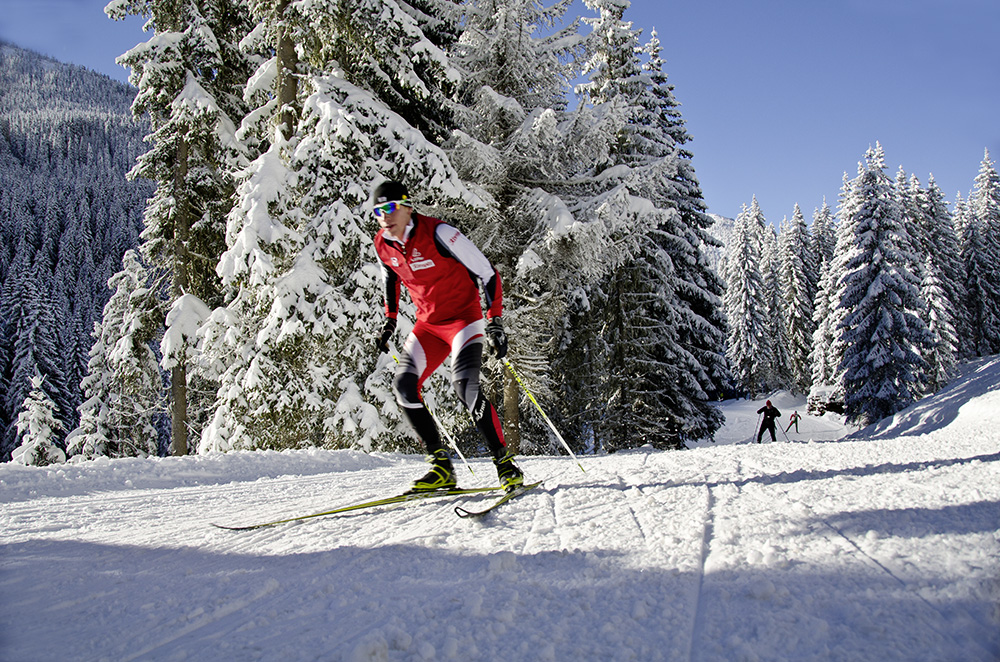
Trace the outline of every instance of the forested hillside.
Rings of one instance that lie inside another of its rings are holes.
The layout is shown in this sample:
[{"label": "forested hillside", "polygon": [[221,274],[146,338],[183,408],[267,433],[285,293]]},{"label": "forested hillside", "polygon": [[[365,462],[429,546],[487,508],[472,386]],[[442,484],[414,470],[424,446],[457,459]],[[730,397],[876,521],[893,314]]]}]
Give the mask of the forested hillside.
[{"label": "forested hillside", "polygon": [[136,90],[84,68],[59,63],[8,44],[0,43],[0,290],[0,459],[9,460],[17,440],[16,419],[31,389],[31,377],[43,376],[46,390],[56,405],[55,417],[64,432],[75,428],[82,396],[80,384],[86,372],[94,325],[109,297],[108,279],[121,269],[123,253],[138,244],[146,201],[152,189],[148,182],[126,180],[126,174],[146,147],[142,139],[149,129],[132,118],[129,108]]},{"label": "forested hillside", "polygon": [[[385,179],[405,182],[416,210],[454,225],[480,247],[500,275],[509,364],[487,359],[483,389],[503,413],[504,435],[521,454],[562,452],[557,436],[583,454],[645,446],[679,449],[712,436],[724,423],[713,399],[785,389],[808,395],[813,412],[843,411],[854,424],[875,422],[938,390],[966,359],[1000,352],[1000,176],[987,151],[969,196],[949,204],[931,176],[925,183],[901,169],[893,181],[876,135],[833,208],[824,201],[809,226],[799,205],[775,230],[754,199],[731,223],[713,223],[696,174],[689,135],[656,29],[644,34],[627,18],[628,0],[353,0],[349,3],[296,0],[112,0],[105,9],[112,19],[143,15],[150,38],[121,55],[135,89],[7,47],[3,49],[2,233],[3,323],[1,334],[3,457],[39,464],[64,458],[314,447],[415,451],[422,447],[401,415],[392,386],[395,363],[372,342],[385,319],[370,192]],[[423,395],[459,448],[472,455],[485,450],[444,374],[428,379]],[[400,348],[415,321],[412,303],[404,298],[391,348]],[[127,118],[131,114],[149,120],[148,130]],[[153,183],[129,185],[126,173]]]}]

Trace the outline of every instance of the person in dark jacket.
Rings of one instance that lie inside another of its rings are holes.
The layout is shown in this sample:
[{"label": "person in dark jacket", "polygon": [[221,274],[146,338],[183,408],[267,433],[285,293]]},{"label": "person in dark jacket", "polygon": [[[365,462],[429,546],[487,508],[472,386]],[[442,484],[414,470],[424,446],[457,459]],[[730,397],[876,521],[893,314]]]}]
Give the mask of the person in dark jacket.
[{"label": "person in dark jacket", "polygon": [[763,418],[760,429],[757,436],[757,443],[760,443],[765,430],[769,431],[772,442],[776,441],[775,422],[781,415],[780,411],[772,405],[769,399],[761,409],[757,410],[758,415],[763,414]]}]

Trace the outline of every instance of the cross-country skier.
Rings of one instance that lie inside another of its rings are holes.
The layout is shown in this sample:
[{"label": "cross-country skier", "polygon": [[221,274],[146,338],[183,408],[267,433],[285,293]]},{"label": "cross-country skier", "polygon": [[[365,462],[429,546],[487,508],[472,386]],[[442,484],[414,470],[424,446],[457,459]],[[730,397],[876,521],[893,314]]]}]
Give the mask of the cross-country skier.
[{"label": "cross-country skier", "polygon": [[798,424],[801,418],[796,409],[790,417],[790,421],[785,431],[787,433],[794,424],[795,429],[798,434],[799,430]]},{"label": "cross-country skier", "polygon": [[[396,398],[411,426],[427,448],[431,470],[413,484],[412,491],[426,491],[456,487],[457,481],[449,453],[443,446],[435,420],[422,401],[421,388],[426,379],[451,355],[451,381],[460,399],[469,410],[493,457],[501,486],[508,491],[524,483],[521,470],[513,463],[513,454],[508,451],[496,410],[479,388],[484,338],[499,359],[507,354],[507,341],[502,322],[502,295],[499,274],[478,248],[458,230],[439,219],[415,213],[404,184],[386,180],[373,191],[372,206],[380,227],[374,239],[384,281],[385,322],[375,339],[377,349],[384,354],[395,331],[401,285],[405,285],[416,308],[416,324],[404,344],[393,384]],[[479,288],[485,295],[488,323],[484,319]]]},{"label": "cross-country skier", "polygon": [[773,406],[769,399],[763,408],[757,410],[758,415],[763,414],[763,420],[757,436],[757,443],[760,443],[765,430],[769,430],[772,442],[776,441],[775,426],[775,421],[781,415],[779,410]]}]

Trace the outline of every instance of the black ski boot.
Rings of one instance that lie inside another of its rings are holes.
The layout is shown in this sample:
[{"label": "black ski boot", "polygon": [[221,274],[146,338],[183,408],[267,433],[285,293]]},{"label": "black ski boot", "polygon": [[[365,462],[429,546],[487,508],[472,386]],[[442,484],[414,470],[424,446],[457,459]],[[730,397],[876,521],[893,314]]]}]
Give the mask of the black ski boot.
[{"label": "black ski boot", "polygon": [[522,485],[523,485],[523,473],[513,462],[514,453],[508,453],[501,458],[493,460],[496,467],[500,485],[505,491],[509,492]]},{"label": "black ski boot", "polygon": [[439,449],[427,456],[427,460],[431,463],[432,467],[426,475],[414,482],[409,492],[421,492],[456,488],[457,483],[452,464],[446,449]]}]

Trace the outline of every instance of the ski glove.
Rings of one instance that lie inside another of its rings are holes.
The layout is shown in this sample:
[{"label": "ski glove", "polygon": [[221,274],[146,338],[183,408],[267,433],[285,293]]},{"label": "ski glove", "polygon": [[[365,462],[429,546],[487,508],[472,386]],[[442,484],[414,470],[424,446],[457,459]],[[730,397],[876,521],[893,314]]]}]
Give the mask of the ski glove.
[{"label": "ski glove", "polygon": [[506,335],[503,328],[501,317],[497,316],[492,319],[486,326],[486,335],[491,351],[495,354],[497,359],[502,359],[506,356],[508,348],[508,343]]},{"label": "ski glove", "polygon": [[374,338],[376,349],[382,354],[387,353],[389,350],[388,344],[395,332],[397,323],[395,319],[390,318],[386,318],[381,330]]}]

